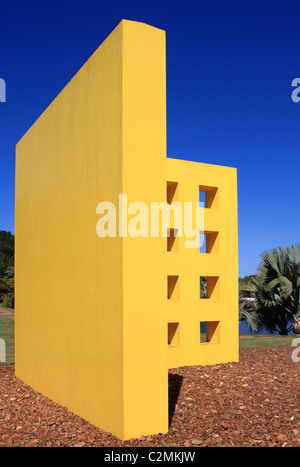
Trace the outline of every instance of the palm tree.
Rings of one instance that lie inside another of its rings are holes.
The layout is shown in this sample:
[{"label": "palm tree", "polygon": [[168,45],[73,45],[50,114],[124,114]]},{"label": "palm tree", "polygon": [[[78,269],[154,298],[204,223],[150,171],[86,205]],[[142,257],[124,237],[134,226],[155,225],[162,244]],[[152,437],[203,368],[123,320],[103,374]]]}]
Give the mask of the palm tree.
[{"label": "palm tree", "polygon": [[202,276],[204,277],[200,277],[200,298],[206,298],[206,291],[207,281],[206,277]]},{"label": "palm tree", "polygon": [[262,259],[257,269],[258,274],[252,278],[242,286],[241,293],[241,297],[251,297],[255,299],[255,310],[259,317],[262,324],[271,332],[277,332],[281,335],[286,335],[294,328],[294,318],[299,315],[300,264],[300,244],[289,247],[280,247],[265,252],[260,255]]},{"label": "palm tree", "polygon": [[250,276],[250,277],[239,279],[239,321],[245,320],[250,330],[255,333],[260,329],[261,325],[259,314],[257,312],[257,301],[255,297],[255,287],[253,287],[253,281],[255,276]]},{"label": "palm tree", "polygon": [[258,332],[261,326],[261,323],[259,315],[256,310],[254,306],[253,302],[251,302],[246,299],[240,301],[239,306],[239,321],[241,321],[245,320],[250,330],[254,333]]}]

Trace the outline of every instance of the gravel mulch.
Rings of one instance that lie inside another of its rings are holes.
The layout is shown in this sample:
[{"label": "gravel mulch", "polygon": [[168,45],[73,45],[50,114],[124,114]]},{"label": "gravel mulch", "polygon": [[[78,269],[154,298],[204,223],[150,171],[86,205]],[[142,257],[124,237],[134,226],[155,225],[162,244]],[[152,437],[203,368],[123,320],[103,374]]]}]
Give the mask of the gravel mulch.
[{"label": "gravel mulch", "polygon": [[87,422],[67,409],[48,399],[32,389],[15,377],[14,366],[0,365],[0,446],[17,447],[59,447],[85,447],[94,446],[117,447],[165,447],[244,446],[274,446],[293,447],[300,446],[300,416],[299,397],[300,363],[295,363],[292,359],[292,353],[295,347],[286,346],[275,348],[240,350],[240,363],[231,363],[212,366],[193,366],[169,370],[170,426],[169,433],[122,441]]}]

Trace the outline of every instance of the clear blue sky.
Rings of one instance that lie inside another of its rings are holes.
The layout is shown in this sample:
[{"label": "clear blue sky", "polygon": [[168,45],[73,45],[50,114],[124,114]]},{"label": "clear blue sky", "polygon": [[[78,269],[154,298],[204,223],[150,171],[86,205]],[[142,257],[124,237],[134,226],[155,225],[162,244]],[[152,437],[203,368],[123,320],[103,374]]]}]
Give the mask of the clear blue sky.
[{"label": "clear blue sky", "polygon": [[165,30],[167,39],[167,110],[168,156],[214,164],[236,167],[238,171],[239,219],[239,276],[255,273],[260,253],[267,249],[300,242],[299,185],[300,104],[292,101],[292,80],[300,76],[300,1],[256,0],[192,0],[142,0],[138,1],[114,0],[12,0],[0,3],[0,77],[7,82],[7,103],[0,103],[0,156],[1,178],[0,229],[14,232],[14,200],[15,146],[17,142],[84,63],[122,19],[141,21]]}]

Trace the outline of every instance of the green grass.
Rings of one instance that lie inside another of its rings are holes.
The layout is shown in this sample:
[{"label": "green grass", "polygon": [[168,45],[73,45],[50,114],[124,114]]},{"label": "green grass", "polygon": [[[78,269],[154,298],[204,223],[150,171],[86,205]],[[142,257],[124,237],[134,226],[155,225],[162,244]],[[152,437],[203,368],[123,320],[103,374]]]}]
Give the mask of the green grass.
[{"label": "green grass", "polygon": [[0,362],[0,366],[2,364],[13,364],[14,362],[14,321],[10,319],[0,317],[0,338],[4,340],[5,342],[5,347],[6,359],[5,363]]},{"label": "green grass", "polygon": [[285,346],[289,346],[295,337],[296,336],[290,336],[268,335],[253,335],[240,335],[239,340],[240,349],[258,348],[273,347]]}]

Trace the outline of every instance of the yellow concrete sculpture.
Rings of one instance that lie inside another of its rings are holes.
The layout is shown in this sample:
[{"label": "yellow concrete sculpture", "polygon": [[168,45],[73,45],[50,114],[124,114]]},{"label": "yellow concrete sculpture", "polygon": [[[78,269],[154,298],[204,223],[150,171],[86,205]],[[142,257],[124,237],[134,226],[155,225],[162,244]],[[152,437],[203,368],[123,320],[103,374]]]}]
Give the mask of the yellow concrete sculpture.
[{"label": "yellow concrete sculpture", "polygon": [[[168,431],[168,368],[184,365],[205,365],[238,360],[237,191],[235,169],[166,158],[166,117],[165,32],[145,24],[123,20],[102,44],[17,144],[16,163],[16,255],[15,264],[16,276],[15,351],[16,375],[32,387],[96,425],[122,439]],[[171,209],[175,202],[198,204],[200,191],[206,194],[203,231],[206,238],[206,253],[196,248],[187,248],[185,231],[180,237],[176,224],[169,223],[168,235],[158,234],[149,214],[154,205],[166,201]],[[206,277],[206,299],[200,293],[200,277]],[[99,223],[108,212],[116,217],[110,221]],[[206,335],[200,332],[200,323],[206,323]],[[142,222],[149,232],[140,234]],[[109,226],[109,234],[102,233]]]}]

